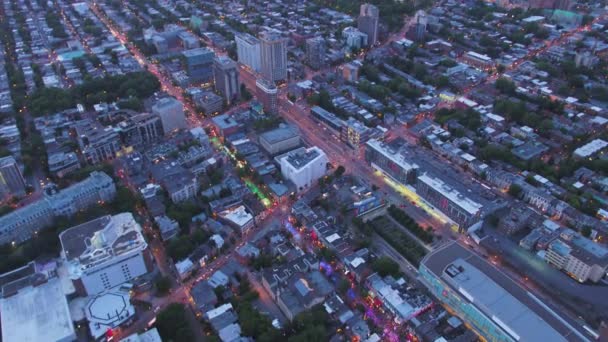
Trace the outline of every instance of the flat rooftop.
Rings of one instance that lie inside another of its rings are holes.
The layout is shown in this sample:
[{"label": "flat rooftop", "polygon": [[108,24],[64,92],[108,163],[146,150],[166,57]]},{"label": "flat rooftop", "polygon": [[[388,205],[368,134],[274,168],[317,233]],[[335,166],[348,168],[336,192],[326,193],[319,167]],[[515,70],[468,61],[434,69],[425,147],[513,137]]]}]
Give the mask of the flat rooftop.
[{"label": "flat rooftop", "polygon": [[260,138],[270,144],[273,144],[299,136],[299,134],[296,129],[290,126],[285,127],[281,127],[265,132],[260,135]]},{"label": "flat rooftop", "polygon": [[75,333],[66,297],[63,291],[60,280],[55,277],[40,285],[22,288],[16,295],[0,299],[0,305],[2,333],[2,342],[26,342],[72,340],[76,339]]},{"label": "flat rooftop", "polygon": [[387,144],[375,139],[371,139],[365,144],[369,147],[380,153],[387,158],[402,168],[406,170],[412,170],[420,168],[416,163],[412,163],[406,160],[406,157],[401,153],[400,149],[396,149],[389,144]]},{"label": "flat rooftop", "polygon": [[499,270],[457,242],[453,242],[444,246],[425,257],[421,264],[437,277],[490,318],[508,334],[516,340],[525,341],[591,341],[577,322],[556,312],[549,305],[544,303],[533,294],[523,288]]},{"label": "flat rooftop", "polygon": [[189,57],[198,56],[206,54],[213,54],[215,53],[211,50],[205,47],[200,47],[202,48],[197,48],[183,51],[182,53],[185,57]]},{"label": "flat rooftop", "polygon": [[286,161],[296,169],[300,169],[304,167],[325,153],[317,147],[311,147],[302,152],[297,153],[291,152],[285,157]]},{"label": "flat rooftop", "polygon": [[240,39],[247,43],[251,45],[255,45],[260,43],[260,40],[254,36],[250,34],[246,33],[238,33],[234,35],[236,39]]},{"label": "flat rooftop", "polygon": [[466,211],[472,215],[476,215],[481,209],[483,205],[476,202],[466,196],[444,182],[438,178],[436,178],[429,176],[425,173],[425,174],[419,176],[417,180],[424,183],[428,186],[432,188]]},{"label": "flat rooftop", "polygon": [[599,151],[608,146],[608,142],[605,141],[601,139],[596,139],[576,149],[574,152],[575,155],[581,157],[586,157],[591,155]]},{"label": "flat rooftop", "polygon": [[61,233],[59,237],[65,257],[72,265],[71,270],[76,272],[78,268],[85,269],[90,266],[94,266],[102,263],[114,257],[129,253],[134,250],[141,250],[146,249],[147,245],[142,234],[141,226],[134,220],[132,213],[123,213],[112,216],[108,215],[68,229]]}]

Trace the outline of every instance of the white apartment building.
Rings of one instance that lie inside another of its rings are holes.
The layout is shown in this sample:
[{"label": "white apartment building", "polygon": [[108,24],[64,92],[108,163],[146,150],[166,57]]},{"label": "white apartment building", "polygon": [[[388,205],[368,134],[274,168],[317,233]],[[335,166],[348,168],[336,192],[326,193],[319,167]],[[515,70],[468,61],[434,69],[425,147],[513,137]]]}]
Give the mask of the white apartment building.
[{"label": "white apartment building", "polygon": [[260,40],[253,36],[249,34],[244,33],[240,33],[235,35],[235,40],[237,47],[238,62],[245,65],[257,72],[261,72],[261,61]]},{"label": "white apartment building", "polygon": [[113,216],[107,215],[68,229],[62,232],[59,236],[62,248],[62,257],[68,265],[69,276],[79,293],[89,295],[94,295],[132,280],[137,277],[149,272],[151,261],[147,248],[147,244],[143,236],[141,227],[135,220],[131,213],[123,213]]},{"label": "white apartment building", "polygon": [[549,246],[545,255],[545,261],[564,272],[581,283],[588,281],[597,282],[606,275],[608,268],[608,249],[592,241],[569,229],[565,229],[560,235],[560,238],[552,242]]},{"label": "white apartment building", "polygon": [[315,146],[307,149],[301,152],[292,152],[280,158],[281,172],[284,177],[294,183],[299,191],[307,188],[314,184],[314,182],[326,174],[328,159],[325,153],[319,148]]}]

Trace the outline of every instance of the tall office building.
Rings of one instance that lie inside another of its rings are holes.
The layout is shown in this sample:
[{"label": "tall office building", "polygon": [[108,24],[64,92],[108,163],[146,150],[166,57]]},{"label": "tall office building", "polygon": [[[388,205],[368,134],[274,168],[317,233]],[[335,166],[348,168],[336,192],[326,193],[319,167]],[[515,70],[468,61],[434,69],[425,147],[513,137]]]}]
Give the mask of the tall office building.
[{"label": "tall office building", "polygon": [[325,40],[321,37],[314,37],[306,40],[306,46],[307,60],[309,65],[314,69],[319,69],[323,66],[325,57]]},{"label": "tall office building", "polygon": [[362,4],[360,7],[360,15],[358,19],[358,29],[362,32],[368,35],[368,43],[371,47],[377,42],[378,38],[379,11],[377,7],[373,5],[369,4]]},{"label": "tall office building", "polygon": [[215,84],[215,88],[224,98],[229,105],[235,100],[239,98],[240,94],[238,72],[236,64],[230,57],[220,56],[215,59],[213,68]]},{"label": "tall office building", "polygon": [[428,19],[427,15],[424,11],[420,10],[416,14],[414,20],[414,25],[410,26],[406,35],[406,36],[414,41],[419,42],[423,41],[426,35]]},{"label": "tall office building", "polygon": [[264,111],[268,114],[278,114],[278,105],[277,100],[278,94],[278,90],[274,82],[264,79],[257,79],[256,84],[257,91],[256,95],[258,99],[262,104]]},{"label": "tall office building", "polygon": [[261,48],[261,59],[262,73],[266,79],[274,82],[288,79],[287,78],[287,41],[285,38],[281,37],[279,33],[267,31],[260,34]]},{"label": "tall office building", "polygon": [[185,59],[186,70],[191,81],[198,82],[210,82],[213,78],[213,73],[212,68],[215,55],[213,51],[207,48],[199,48],[195,49],[183,51],[182,54]]},{"label": "tall office building", "polygon": [[261,72],[261,59],[260,44],[260,40],[253,36],[249,34],[243,33],[235,34],[235,40],[237,47],[238,62],[247,66],[253,70],[257,72]]},{"label": "tall office building", "polygon": [[165,135],[167,135],[178,129],[183,129],[187,128],[187,124],[182,103],[176,99],[171,97],[167,97],[159,100],[152,108],[152,112],[160,117]]},{"label": "tall office building", "polygon": [[358,49],[368,45],[368,35],[362,32],[358,29],[353,27],[345,27],[342,32],[342,36],[345,41],[346,45],[351,48]]},{"label": "tall office building", "polygon": [[15,159],[11,156],[0,158],[0,199],[4,198],[25,196],[25,182],[17,163]]}]

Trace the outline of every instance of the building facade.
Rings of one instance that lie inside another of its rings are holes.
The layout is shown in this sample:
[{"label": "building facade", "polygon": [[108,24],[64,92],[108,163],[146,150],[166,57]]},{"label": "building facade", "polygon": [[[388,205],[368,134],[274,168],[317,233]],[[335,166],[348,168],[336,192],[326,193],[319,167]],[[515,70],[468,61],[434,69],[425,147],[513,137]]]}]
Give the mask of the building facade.
[{"label": "building facade", "polygon": [[315,37],[306,40],[306,51],[308,64],[314,69],[319,69],[323,67],[325,63],[325,40],[321,37]]},{"label": "building facade", "polygon": [[166,97],[160,99],[152,108],[152,112],[160,117],[165,135],[168,135],[179,129],[187,129],[187,123],[182,103],[176,99],[171,97]]},{"label": "building facade", "polygon": [[249,34],[245,33],[239,33],[235,35],[235,40],[237,47],[238,62],[245,65],[250,68],[256,72],[261,72],[261,45],[260,40],[253,36]]},{"label": "building facade", "polygon": [[273,82],[282,81],[287,80],[287,40],[279,34],[280,33],[267,31],[260,34],[261,68],[261,72],[266,79]]},{"label": "building facade", "polygon": [[88,178],[58,192],[53,186],[45,188],[44,197],[39,200],[28,205],[17,209],[9,214],[0,217],[0,244],[26,241],[36,232],[48,227],[52,224],[55,217],[62,216],[71,216],[77,212],[101,201],[106,202],[112,200],[117,192],[113,179],[103,172],[92,172]]},{"label": "building facade", "polygon": [[425,257],[421,262],[419,270],[422,282],[449,312],[466,322],[467,326],[486,341],[493,342],[537,341],[591,341],[584,334],[579,324],[556,312],[510,278],[456,242],[452,242],[437,249]]},{"label": "building facade", "polygon": [[11,155],[6,157],[0,158],[0,198],[20,197],[25,195],[25,181],[16,161]]},{"label": "building facade", "polygon": [[311,147],[300,153],[290,153],[280,159],[281,171],[283,177],[293,182],[298,190],[302,190],[308,188],[313,185],[315,181],[322,177],[326,174],[328,159],[325,153],[319,147]]},{"label": "building facade", "polygon": [[365,160],[375,169],[381,172],[390,178],[401,184],[411,184],[415,183],[416,178],[419,166],[406,160],[399,150],[392,147],[376,139],[371,139],[366,143],[365,156]]},{"label": "building facade", "polygon": [[215,89],[221,94],[228,105],[229,105],[239,98],[240,94],[240,89],[237,66],[233,60],[225,56],[219,56],[214,61],[214,68],[213,68],[215,84]]},{"label": "building facade", "polygon": [[415,186],[417,194],[421,196],[432,205],[438,209],[465,230],[469,226],[474,223],[480,218],[482,205],[469,198],[464,194],[453,188],[440,179],[425,174],[421,174],[417,179]]},{"label": "building facade", "polygon": [[208,83],[213,80],[213,63],[215,55],[213,51],[207,48],[196,48],[198,49],[187,50],[182,53],[185,60],[186,69],[191,81]]},{"label": "building facade", "polygon": [[278,89],[272,80],[270,81],[266,79],[257,79],[256,82],[256,95],[258,99],[262,105],[265,112],[269,114],[278,114]]},{"label": "building facade", "polygon": [[265,151],[271,155],[275,155],[292,150],[300,146],[300,135],[295,127],[282,127],[263,133],[259,137],[259,143]]},{"label": "building facade", "polygon": [[122,139],[127,146],[132,146],[136,148],[144,147],[163,138],[163,128],[160,116],[152,113],[142,113],[133,116],[118,124],[118,126]]},{"label": "building facade", "polygon": [[121,147],[119,134],[111,127],[104,127],[97,122],[87,120],[83,120],[77,123],[76,128],[77,140],[81,151],[87,163],[94,165],[104,161],[114,159]]},{"label": "building facade", "polygon": [[368,38],[368,44],[371,46],[375,45],[378,40],[378,34],[379,12],[378,8],[375,6],[367,3],[360,6],[360,14],[358,20],[358,30],[366,34]]},{"label": "building facade", "polygon": [[367,34],[362,32],[356,28],[352,27],[346,27],[342,32],[342,38],[344,39],[347,46],[352,49],[359,49],[363,47],[368,45],[368,38]]},{"label": "building facade", "polygon": [[59,236],[62,248],[62,257],[68,265],[69,276],[79,293],[89,295],[97,294],[132,280],[148,272],[151,268],[151,260],[143,234],[141,226],[137,223],[131,213],[122,213],[115,216],[107,215],[68,229],[62,232]]},{"label": "building facade", "polygon": [[560,234],[560,238],[553,241],[549,244],[545,254],[545,261],[562,271],[581,283],[588,281],[597,282],[605,275],[608,268],[608,249],[592,241],[569,229]]}]

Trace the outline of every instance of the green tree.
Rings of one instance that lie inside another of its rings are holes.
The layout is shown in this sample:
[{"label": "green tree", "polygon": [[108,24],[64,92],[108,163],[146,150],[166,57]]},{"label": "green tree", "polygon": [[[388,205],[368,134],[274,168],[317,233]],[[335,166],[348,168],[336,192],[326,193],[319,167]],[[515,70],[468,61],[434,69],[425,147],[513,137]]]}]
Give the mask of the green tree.
[{"label": "green tree", "polygon": [[194,341],[194,335],[189,326],[186,314],[186,307],[180,303],[171,303],[157,315],[156,324],[159,333],[164,341],[176,341],[185,342]]},{"label": "green tree", "polygon": [[581,230],[581,235],[588,238],[591,234],[592,232],[592,228],[589,226],[584,226]]},{"label": "green tree", "polygon": [[337,178],[341,177],[345,172],[345,170],[344,166],[340,165],[339,165],[334,172],[334,176]]},{"label": "green tree", "polygon": [[517,184],[513,183],[514,184],[511,184],[508,190],[508,193],[512,196],[516,198],[520,198],[521,195],[523,190],[521,186]]},{"label": "green tree", "polygon": [[169,291],[171,287],[171,281],[169,277],[164,276],[160,276],[156,281],[155,283],[155,287],[158,294],[162,296],[166,295]]},{"label": "green tree", "polygon": [[495,85],[496,89],[500,91],[502,93],[511,95],[515,93],[516,87],[514,83],[510,80],[509,79],[504,77],[501,77],[496,80]]},{"label": "green tree", "polygon": [[372,269],[376,272],[382,277],[390,275],[396,277],[400,274],[399,266],[392,258],[386,257],[380,257],[373,261],[372,265]]}]

